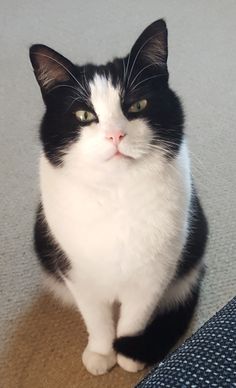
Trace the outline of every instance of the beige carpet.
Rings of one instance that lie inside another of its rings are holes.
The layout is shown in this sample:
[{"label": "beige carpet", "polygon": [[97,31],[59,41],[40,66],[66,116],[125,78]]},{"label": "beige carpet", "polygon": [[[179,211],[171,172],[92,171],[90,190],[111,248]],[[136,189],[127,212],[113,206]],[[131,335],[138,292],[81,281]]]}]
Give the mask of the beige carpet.
[{"label": "beige carpet", "polygon": [[44,107],[28,59],[28,48],[31,43],[46,43],[77,62],[90,61],[104,61],[112,56],[125,54],[137,36],[146,25],[159,17],[165,17],[169,27],[170,49],[169,66],[171,74],[171,84],[184,100],[187,120],[186,129],[192,156],[193,171],[210,224],[211,235],[206,258],[208,269],[204,282],[201,300],[194,324],[194,330],[236,294],[236,251],[235,247],[236,225],[236,151],[236,39],[236,1],[229,0],[190,1],[186,0],[106,1],[93,1],[69,0],[62,2],[54,0],[38,2],[34,1],[1,0],[0,11],[0,108],[1,112],[0,141],[0,210],[1,214],[0,233],[0,255],[1,259],[0,282],[0,341],[2,348],[0,386],[5,388],[116,387],[133,387],[143,374],[128,374],[117,367],[110,373],[102,377],[92,377],[82,367],[81,354],[86,342],[85,330],[78,313],[59,306],[48,296],[42,293],[40,286],[40,270],[32,248],[32,228],[35,208],[39,197],[37,167],[40,149],[36,130]]},{"label": "beige carpet", "polygon": [[6,387],[43,388],[44,387],[67,388],[89,387],[93,388],[98,387],[132,387],[144,373],[139,373],[135,375],[129,374],[117,367],[110,373],[104,376],[96,377],[89,374],[84,368],[81,361],[81,354],[86,344],[86,332],[82,321],[77,312],[58,306],[52,299],[45,295],[39,295],[16,321],[16,330],[11,340],[10,346],[7,352],[7,362],[4,367],[3,376],[1,380],[1,386]]}]

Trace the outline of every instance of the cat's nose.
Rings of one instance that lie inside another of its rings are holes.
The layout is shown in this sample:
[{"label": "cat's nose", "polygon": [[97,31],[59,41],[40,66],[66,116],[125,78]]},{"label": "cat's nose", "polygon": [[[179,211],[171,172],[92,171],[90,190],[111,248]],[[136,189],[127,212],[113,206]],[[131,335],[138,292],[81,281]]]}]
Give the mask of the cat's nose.
[{"label": "cat's nose", "polygon": [[125,136],[125,133],[121,131],[109,131],[107,132],[105,137],[109,140],[113,142],[113,144],[118,145]]}]

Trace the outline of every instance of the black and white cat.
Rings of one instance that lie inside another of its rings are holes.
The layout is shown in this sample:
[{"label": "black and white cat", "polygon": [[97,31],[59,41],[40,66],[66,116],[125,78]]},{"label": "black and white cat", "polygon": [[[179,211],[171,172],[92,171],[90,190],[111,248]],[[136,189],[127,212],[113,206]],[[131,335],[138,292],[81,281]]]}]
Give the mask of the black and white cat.
[{"label": "black and white cat", "polygon": [[[89,336],[87,346],[82,356],[83,362],[88,371],[95,375],[105,373],[117,363],[125,370],[133,372],[162,359],[184,333],[188,326],[197,302],[203,267],[202,258],[206,242],[207,224],[192,181],[187,147],[183,131],[183,113],[179,99],[168,85],[167,54],[167,30],[164,20],[158,20],[145,29],[132,48],[129,55],[100,66],[89,64],[77,66],[53,50],[43,45],[33,45],[29,51],[36,78],[40,86],[46,109],[41,125],[40,136],[43,148],[40,165],[41,202],[37,215],[35,227],[35,249],[42,264],[49,287],[64,300],[73,300],[83,316]],[[119,318],[116,326],[113,317],[114,302],[120,302]]]}]

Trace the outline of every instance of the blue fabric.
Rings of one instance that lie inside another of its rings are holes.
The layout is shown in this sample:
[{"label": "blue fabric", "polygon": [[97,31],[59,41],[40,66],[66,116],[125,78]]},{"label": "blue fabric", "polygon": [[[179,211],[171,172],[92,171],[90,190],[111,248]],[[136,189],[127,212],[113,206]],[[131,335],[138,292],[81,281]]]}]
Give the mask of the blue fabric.
[{"label": "blue fabric", "polygon": [[204,387],[231,388],[236,387],[236,297],[217,313],[207,322],[190,338],[179,348],[149,373],[135,388],[150,388],[154,387],[177,388],[206,388]]}]

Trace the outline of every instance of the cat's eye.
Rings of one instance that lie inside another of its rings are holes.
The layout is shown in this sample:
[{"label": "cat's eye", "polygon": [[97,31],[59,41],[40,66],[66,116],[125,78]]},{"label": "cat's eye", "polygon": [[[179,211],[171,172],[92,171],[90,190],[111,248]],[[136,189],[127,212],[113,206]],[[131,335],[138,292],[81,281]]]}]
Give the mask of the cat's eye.
[{"label": "cat's eye", "polygon": [[135,113],[137,113],[143,111],[147,105],[147,100],[145,99],[138,101],[133,104],[129,107],[128,112]]},{"label": "cat's eye", "polygon": [[94,114],[92,112],[83,110],[78,110],[80,111],[76,111],[75,114],[78,120],[84,123],[89,123],[95,120],[96,120],[96,118]]}]

